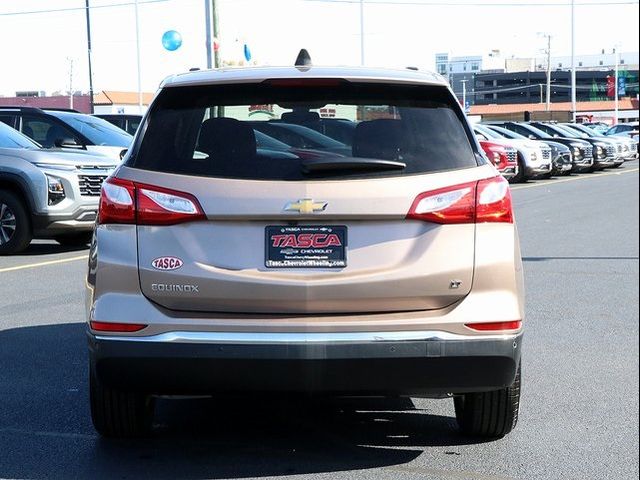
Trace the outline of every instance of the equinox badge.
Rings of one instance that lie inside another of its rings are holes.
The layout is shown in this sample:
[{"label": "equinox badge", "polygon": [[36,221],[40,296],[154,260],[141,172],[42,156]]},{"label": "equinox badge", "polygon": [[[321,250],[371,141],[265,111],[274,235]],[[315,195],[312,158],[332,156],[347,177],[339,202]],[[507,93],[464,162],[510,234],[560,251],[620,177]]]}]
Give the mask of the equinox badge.
[{"label": "equinox badge", "polygon": [[302,214],[307,214],[325,210],[328,204],[327,202],[315,202],[311,199],[301,199],[296,202],[290,202],[285,206],[284,211],[296,211]]}]

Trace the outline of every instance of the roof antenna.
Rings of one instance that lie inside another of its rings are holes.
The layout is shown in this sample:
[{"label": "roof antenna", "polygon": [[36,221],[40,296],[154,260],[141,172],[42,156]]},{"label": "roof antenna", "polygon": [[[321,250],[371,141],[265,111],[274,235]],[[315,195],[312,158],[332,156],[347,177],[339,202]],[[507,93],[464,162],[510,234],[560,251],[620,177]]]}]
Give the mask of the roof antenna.
[{"label": "roof antenna", "polygon": [[307,50],[303,48],[304,49],[301,49],[295,61],[295,66],[298,67],[308,67],[312,66],[312,63],[311,58]]}]

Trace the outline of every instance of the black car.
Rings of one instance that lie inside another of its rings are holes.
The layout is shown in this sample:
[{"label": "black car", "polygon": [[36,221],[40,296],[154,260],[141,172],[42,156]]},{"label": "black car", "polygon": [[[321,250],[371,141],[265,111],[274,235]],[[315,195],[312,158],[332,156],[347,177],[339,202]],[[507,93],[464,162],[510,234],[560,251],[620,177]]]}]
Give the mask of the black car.
[{"label": "black car", "polygon": [[497,121],[486,122],[487,125],[496,125],[504,127],[508,130],[513,131],[533,140],[537,140],[550,141],[560,143],[570,148],[572,156],[572,172],[591,171],[594,163],[593,154],[593,148],[591,143],[583,140],[558,137],[553,136],[527,122]]},{"label": "black car", "polygon": [[120,161],[120,153],[130,145],[133,137],[125,131],[102,119],[73,110],[65,109],[42,109],[31,107],[0,106],[0,121],[19,131],[32,139],[45,148],[64,148],[87,151],[96,154],[105,155]]},{"label": "black car", "polygon": [[143,116],[136,114],[118,114],[107,113],[103,114],[94,114],[93,116],[104,119],[109,122],[130,134],[134,136],[139,126],[142,122]]},{"label": "black car", "polygon": [[556,123],[544,122],[531,122],[531,125],[545,132],[555,138],[565,138],[573,140],[579,139],[590,143],[592,147],[594,163],[591,170],[594,171],[613,166],[615,162],[615,150],[612,143],[591,138],[578,132],[564,128]]}]

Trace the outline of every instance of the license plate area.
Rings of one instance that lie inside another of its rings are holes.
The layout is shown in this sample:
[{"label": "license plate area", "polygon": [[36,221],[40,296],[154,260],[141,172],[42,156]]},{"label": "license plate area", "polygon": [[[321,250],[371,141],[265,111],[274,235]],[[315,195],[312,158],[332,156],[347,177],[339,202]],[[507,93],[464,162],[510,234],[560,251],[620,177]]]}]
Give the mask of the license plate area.
[{"label": "license plate area", "polygon": [[347,227],[338,225],[323,225],[319,226],[311,225],[285,226],[270,225],[265,227],[265,267],[270,268],[343,268],[347,266],[346,256],[347,242]]}]

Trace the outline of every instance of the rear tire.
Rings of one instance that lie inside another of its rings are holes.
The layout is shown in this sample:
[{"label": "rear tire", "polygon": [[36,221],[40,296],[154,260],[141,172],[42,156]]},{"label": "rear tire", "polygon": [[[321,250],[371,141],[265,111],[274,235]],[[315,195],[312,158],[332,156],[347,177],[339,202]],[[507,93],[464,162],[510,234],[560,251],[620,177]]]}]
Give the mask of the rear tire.
[{"label": "rear tire", "polygon": [[100,382],[90,367],[90,403],[92,420],[94,427],[99,434],[106,437],[123,438],[132,438],[145,436],[150,433],[153,419],[154,407],[154,399],[149,395],[143,393],[127,392],[111,389]]},{"label": "rear tire", "polygon": [[27,248],[32,238],[30,218],[28,213],[19,197],[10,191],[0,190],[0,255],[7,255],[17,253]]},{"label": "rear tire", "polygon": [[88,245],[91,242],[93,233],[91,232],[83,232],[79,233],[57,236],[56,235],[55,239],[59,244],[63,246],[74,247],[79,247]]},{"label": "rear tire", "polygon": [[506,388],[490,392],[470,393],[455,397],[454,402],[457,421],[462,431],[468,435],[495,438],[503,437],[515,428],[518,418],[521,382],[521,369],[519,365],[513,385]]}]

